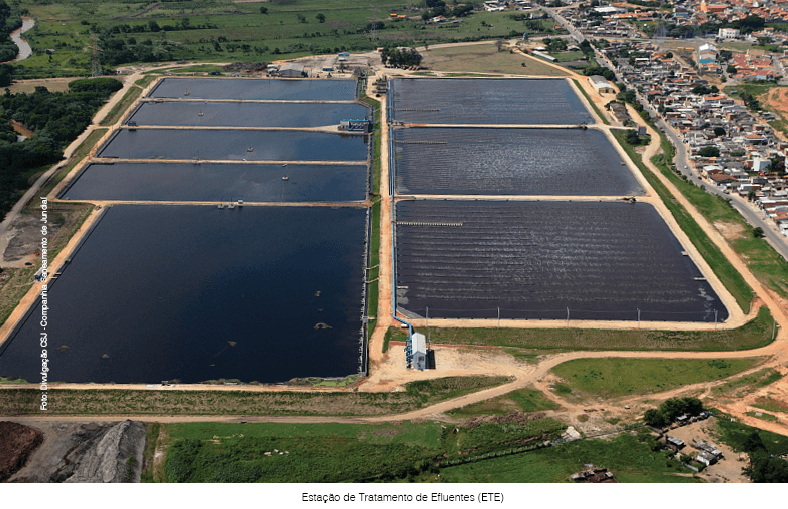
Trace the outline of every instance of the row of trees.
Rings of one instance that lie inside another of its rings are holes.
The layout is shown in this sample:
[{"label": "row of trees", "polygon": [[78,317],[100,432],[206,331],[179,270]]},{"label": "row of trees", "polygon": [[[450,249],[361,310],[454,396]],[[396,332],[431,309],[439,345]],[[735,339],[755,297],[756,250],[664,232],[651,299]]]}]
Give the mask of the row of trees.
[{"label": "row of trees", "polygon": [[381,58],[384,65],[388,65],[396,67],[418,67],[424,57],[413,48],[404,48],[400,49],[394,48],[383,48],[381,54]]},{"label": "row of trees", "polygon": [[[70,82],[70,92],[48,92],[46,88],[38,86],[32,94],[12,94],[8,92],[0,97],[0,220],[8,212],[28,182],[21,176],[29,170],[56,162],[62,158],[63,148],[77,137],[89,124],[95,113],[112,93],[122,88],[122,83],[113,78],[86,79]],[[12,121],[16,121],[36,133],[30,138],[18,143],[16,133],[12,127]]]}]

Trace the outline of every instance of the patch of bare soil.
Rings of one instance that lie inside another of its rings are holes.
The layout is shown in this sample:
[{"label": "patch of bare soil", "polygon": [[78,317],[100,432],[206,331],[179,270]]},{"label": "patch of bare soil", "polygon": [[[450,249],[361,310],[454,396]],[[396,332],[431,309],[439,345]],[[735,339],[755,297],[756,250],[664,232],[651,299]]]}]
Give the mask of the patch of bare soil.
[{"label": "patch of bare soil", "polygon": [[35,429],[16,423],[15,422],[0,422],[0,482],[4,482],[24,466],[29,457],[44,440],[43,434]]},{"label": "patch of bare soil", "polygon": [[[26,465],[11,478],[11,482],[61,482],[78,483],[139,482],[146,436],[145,425],[141,422],[128,421],[101,424],[93,423],[37,422],[36,426],[43,432],[44,440],[40,447],[30,456]],[[136,459],[130,461],[130,456]]]},{"label": "patch of bare soil", "polygon": [[[13,222],[0,240],[0,248],[3,248],[1,262],[3,267],[7,262],[34,261],[36,251],[40,246],[41,241],[40,226],[40,218],[33,215],[24,214],[20,214]],[[50,234],[55,235],[57,227],[54,224]]]},{"label": "patch of bare soil", "polygon": [[712,224],[722,235],[726,240],[730,241],[746,237],[747,233],[746,229],[741,225],[736,223],[721,221],[716,221]]}]

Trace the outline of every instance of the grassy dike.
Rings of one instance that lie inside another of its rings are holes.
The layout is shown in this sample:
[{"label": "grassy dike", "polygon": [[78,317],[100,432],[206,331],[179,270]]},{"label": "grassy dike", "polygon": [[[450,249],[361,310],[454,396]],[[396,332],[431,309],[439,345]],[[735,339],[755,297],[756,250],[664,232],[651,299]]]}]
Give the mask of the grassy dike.
[{"label": "grassy dike", "polygon": [[[277,392],[227,391],[212,391],[209,385],[203,390],[148,390],[102,389],[90,390],[58,389],[56,384],[50,384],[48,413],[54,415],[202,415],[207,416],[230,415],[299,416],[372,416],[396,414],[418,409],[439,402],[511,382],[509,377],[468,376],[443,378],[406,384],[406,392],[385,393],[302,391]],[[5,415],[39,415],[40,390],[16,388],[12,385],[4,385],[0,392],[0,407]]]}]

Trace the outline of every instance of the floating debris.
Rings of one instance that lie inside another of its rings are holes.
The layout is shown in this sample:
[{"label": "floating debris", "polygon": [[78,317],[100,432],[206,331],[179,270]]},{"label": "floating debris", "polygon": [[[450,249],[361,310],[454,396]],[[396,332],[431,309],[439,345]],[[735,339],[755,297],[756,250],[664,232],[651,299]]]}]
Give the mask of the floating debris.
[{"label": "floating debris", "polygon": [[63,352],[67,351],[70,348],[66,345],[63,345],[57,349],[58,351]]},{"label": "floating debris", "polygon": [[313,328],[316,330],[323,329],[327,329],[332,328],[332,327],[323,322],[318,322]]},{"label": "floating debris", "polygon": [[237,344],[237,342],[232,341],[228,341],[228,343],[231,347],[235,347]]},{"label": "floating debris", "polygon": [[316,291],[314,295],[317,297],[319,297],[321,295],[321,291],[319,290],[317,291]]},{"label": "floating debris", "polygon": [[102,357],[102,359],[108,359],[109,357],[109,355],[107,354],[103,354]]}]

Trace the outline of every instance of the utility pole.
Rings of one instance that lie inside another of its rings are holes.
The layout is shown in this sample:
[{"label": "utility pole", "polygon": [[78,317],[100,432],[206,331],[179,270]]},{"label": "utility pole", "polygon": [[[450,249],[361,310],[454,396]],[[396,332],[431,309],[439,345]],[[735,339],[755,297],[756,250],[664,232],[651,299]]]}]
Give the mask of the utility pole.
[{"label": "utility pole", "polygon": [[102,69],[99,55],[99,51],[103,51],[98,46],[99,39],[97,34],[93,34],[92,37],[93,41],[92,52],[92,63],[91,78],[102,77]]}]

